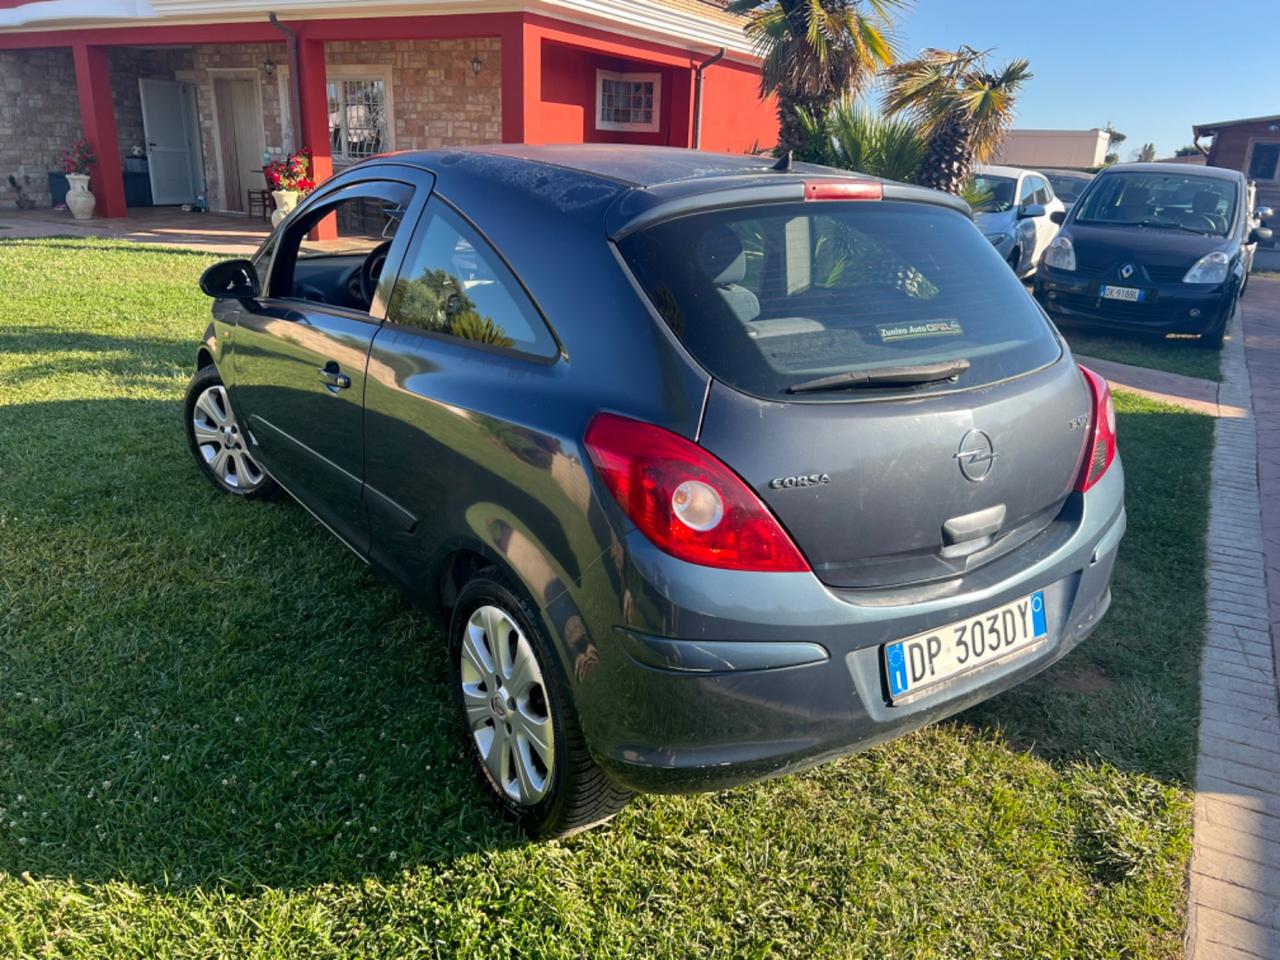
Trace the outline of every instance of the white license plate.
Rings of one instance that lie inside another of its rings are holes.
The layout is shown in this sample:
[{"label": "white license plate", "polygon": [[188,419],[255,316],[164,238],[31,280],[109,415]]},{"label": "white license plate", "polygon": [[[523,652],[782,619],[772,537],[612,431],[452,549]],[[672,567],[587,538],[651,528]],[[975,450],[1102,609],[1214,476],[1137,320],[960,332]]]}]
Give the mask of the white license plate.
[{"label": "white license plate", "polygon": [[1131,302],[1142,302],[1144,298],[1144,291],[1138,288],[1122,287],[1110,285],[1102,285],[1101,292],[1101,298]]},{"label": "white license plate", "polygon": [[891,699],[897,701],[969,670],[986,665],[1018,650],[1032,645],[1047,637],[1047,619],[1043,591],[1038,591],[994,609],[884,646],[883,657]]}]

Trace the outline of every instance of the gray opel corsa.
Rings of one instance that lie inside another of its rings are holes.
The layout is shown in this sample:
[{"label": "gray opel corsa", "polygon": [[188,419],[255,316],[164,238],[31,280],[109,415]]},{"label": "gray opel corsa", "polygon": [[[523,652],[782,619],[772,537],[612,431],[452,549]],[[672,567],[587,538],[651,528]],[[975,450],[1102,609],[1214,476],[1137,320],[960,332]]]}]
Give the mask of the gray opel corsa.
[{"label": "gray opel corsa", "polygon": [[822,168],[662,148],[509,146],[383,156],[334,176],[286,218],[253,259],[216,264],[200,281],[215,303],[185,405],[185,426],[196,462],[220,490],[250,500],[286,490],[357,554],[443,616],[461,732],[485,789],[534,836],[564,835],[609,818],[633,793],[711,790],[798,769],[878,743],[968,707],[1041,671],[1086,637],[1109,607],[1112,566],[1125,528],[1122,474],[1107,383],[1077,365],[1055,330],[953,196]]}]

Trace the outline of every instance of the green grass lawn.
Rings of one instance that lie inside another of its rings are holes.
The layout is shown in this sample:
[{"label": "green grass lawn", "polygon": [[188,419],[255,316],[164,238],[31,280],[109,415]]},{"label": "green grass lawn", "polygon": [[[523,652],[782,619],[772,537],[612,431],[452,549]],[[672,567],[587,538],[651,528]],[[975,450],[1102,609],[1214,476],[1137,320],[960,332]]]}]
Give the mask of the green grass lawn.
[{"label": "green grass lawn", "polygon": [[1070,344],[1073,353],[1215,381],[1221,381],[1220,352],[1200,347],[1196,339],[1183,337],[1158,338],[1136,334],[1103,335],[1067,326],[1060,331]]},{"label": "green grass lawn", "polygon": [[455,736],[442,644],[434,626],[291,503],[247,504],[220,497],[189,462],[178,404],[208,309],[194,282],[210,257],[84,240],[0,242],[0,941],[0,957],[506,957],[1180,958],[1197,710],[1197,668],[1204,615],[1202,559],[1212,421],[1121,395],[1119,429],[1128,482],[1130,529],[1119,560],[1113,610],[1094,638],[1052,670],[956,720],[804,774],[712,795],[640,798],[608,827],[562,842],[532,845],[490,814]]}]

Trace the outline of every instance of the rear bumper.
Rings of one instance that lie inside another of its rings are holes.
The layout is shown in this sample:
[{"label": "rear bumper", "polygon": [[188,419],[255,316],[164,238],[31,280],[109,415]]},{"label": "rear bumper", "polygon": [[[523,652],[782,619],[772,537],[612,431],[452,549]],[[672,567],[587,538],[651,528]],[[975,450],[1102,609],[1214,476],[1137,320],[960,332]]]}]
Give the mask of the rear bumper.
[{"label": "rear bumper", "polygon": [[1235,289],[1234,278],[1221,285],[1206,288],[1187,284],[1143,285],[1144,303],[1134,303],[1101,299],[1100,289],[1107,279],[1094,277],[1076,277],[1072,273],[1042,268],[1035,277],[1034,297],[1055,319],[1106,328],[1165,333],[1203,334],[1213,331],[1223,319]]},{"label": "rear bumper", "polygon": [[[657,616],[666,629],[651,631],[600,623],[609,636],[595,643],[589,672],[574,689],[580,718],[596,759],[618,783],[644,792],[684,792],[722,788],[810,766],[828,758],[865,749],[962,710],[1016,684],[1049,666],[1090,635],[1109,606],[1112,568],[1125,527],[1122,468],[1118,459],[1102,482],[1082,498],[1074,532],[1037,553],[1033,542],[1015,552],[999,577],[973,575],[956,593],[872,598],[825,587],[810,574],[755,574],[705,569],[672,571],[673,561],[633,535],[626,544],[633,572],[622,574],[634,620]],[[890,704],[881,659],[881,645],[994,607],[1039,589],[1044,589],[1051,625],[1047,641],[957,678],[907,704]]]}]

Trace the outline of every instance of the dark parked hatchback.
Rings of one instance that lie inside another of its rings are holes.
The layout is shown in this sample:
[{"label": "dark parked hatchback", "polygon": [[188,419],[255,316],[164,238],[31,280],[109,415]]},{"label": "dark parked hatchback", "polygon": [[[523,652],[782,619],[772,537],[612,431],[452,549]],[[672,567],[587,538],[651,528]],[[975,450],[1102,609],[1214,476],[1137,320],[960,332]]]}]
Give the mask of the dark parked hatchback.
[{"label": "dark parked hatchback", "polygon": [[1035,297],[1056,320],[1143,332],[1199,334],[1203,345],[1219,349],[1232,312],[1246,284],[1256,242],[1270,238],[1270,231],[1255,226],[1249,186],[1242,173],[1219,168],[1188,169],[1169,163],[1120,164],[1105,170],[1090,183],[1065,218],[1059,234],[1043,254],[1035,282]]},{"label": "dark parked hatchback", "polygon": [[662,148],[517,147],[379,157],[337,175],[288,216],[254,259],[212,266],[201,284],[216,300],[184,411],[195,460],[221,491],[252,499],[286,489],[362,558],[444,615],[460,729],[484,788],[534,836],[561,835],[610,817],[633,791],[709,790],[795,769],[874,744],[967,707],[1042,670],[1090,634],[1109,605],[1111,569],[1126,521],[1113,414],[1106,382],[1081,368],[955,197],[812,167]]}]

